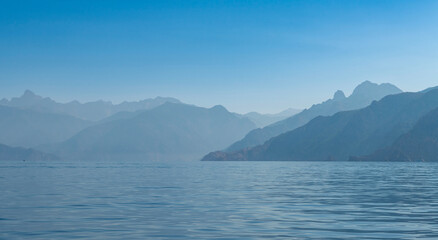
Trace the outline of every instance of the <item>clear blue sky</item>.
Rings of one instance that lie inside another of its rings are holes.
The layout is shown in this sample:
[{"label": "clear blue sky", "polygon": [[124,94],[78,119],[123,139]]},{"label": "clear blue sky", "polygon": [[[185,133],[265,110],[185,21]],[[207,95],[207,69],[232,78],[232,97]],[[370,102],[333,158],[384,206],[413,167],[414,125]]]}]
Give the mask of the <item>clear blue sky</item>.
[{"label": "clear blue sky", "polygon": [[303,108],[330,97],[338,88],[349,94],[354,86],[365,80],[394,83],[405,91],[414,91],[438,84],[438,1],[421,0],[367,1],[215,1],[211,0],[197,1],[184,0],[178,1],[96,1],[16,1],[1,0],[0,8],[0,98],[20,95],[26,88],[61,101],[76,99],[83,101],[102,99],[117,102],[158,96],[172,96],[186,102],[203,106],[222,104],[230,110],[240,112],[254,111],[275,112],[290,107]]}]

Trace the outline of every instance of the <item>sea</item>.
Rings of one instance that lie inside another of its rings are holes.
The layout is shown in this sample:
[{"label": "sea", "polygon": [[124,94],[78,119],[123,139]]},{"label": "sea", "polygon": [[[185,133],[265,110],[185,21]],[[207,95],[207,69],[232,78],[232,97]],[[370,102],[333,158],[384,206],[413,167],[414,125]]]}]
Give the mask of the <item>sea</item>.
[{"label": "sea", "polygon": [[157,162],[151,161],[133,162],[121,160],[117,162],[38,162],[0,161],[0,239],[438,239],[438,163],[362,162],[203,162],[197,161],[177,162]]}]

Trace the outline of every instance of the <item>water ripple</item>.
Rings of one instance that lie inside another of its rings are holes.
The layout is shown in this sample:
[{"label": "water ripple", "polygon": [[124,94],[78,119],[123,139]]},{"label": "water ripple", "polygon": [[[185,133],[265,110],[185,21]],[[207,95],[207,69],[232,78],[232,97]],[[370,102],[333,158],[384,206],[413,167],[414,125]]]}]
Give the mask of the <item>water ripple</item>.
[{"label": "water ripple", "polygon": [[337,162],[322,163],[294,162],[161,162],[125,163],[79,162],[75,163],[53,162],[1,162],[0,167],[0,239],[68,239],[75,238],[98,239],[204,239],[208,238],[223,239],[419,239],[438,239],[438,163],[359,163]]}]

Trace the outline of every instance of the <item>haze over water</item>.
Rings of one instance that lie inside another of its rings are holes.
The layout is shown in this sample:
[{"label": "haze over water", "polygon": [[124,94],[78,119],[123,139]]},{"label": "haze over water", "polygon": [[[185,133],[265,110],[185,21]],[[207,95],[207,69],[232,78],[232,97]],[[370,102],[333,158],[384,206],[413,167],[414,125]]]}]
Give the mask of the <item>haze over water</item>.
[{"label": "haze over water", "polygon": [[438,165],[433,163],[281,162],[54,162],[33,162],[1,161],[0,166],[0,239],[69,239],[73,238],[96,239],[174,239],[178,238],[193,239],[203,239],[211,237],[222,239],[271,239],[276,238],[299,239],[438,239]]}]

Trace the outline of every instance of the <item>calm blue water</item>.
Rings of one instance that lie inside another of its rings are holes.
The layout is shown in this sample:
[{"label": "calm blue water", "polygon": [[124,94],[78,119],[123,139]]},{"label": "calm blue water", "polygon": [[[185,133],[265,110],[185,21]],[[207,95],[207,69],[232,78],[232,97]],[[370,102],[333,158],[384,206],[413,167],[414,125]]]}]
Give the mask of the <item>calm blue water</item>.
[{"label": "calm blue water", "polygon": [[283,238],[296,239],[390,239],[438,238],[438,164],[418,163],[356,163],[334,162],[330,163],[282,162],[166,162],[122,163],[73,163],[1,162],[0,170],[0,239],[66,239],[75,238],[98,239],[173,239],[204,239],[208,238],[227,239]]}]

